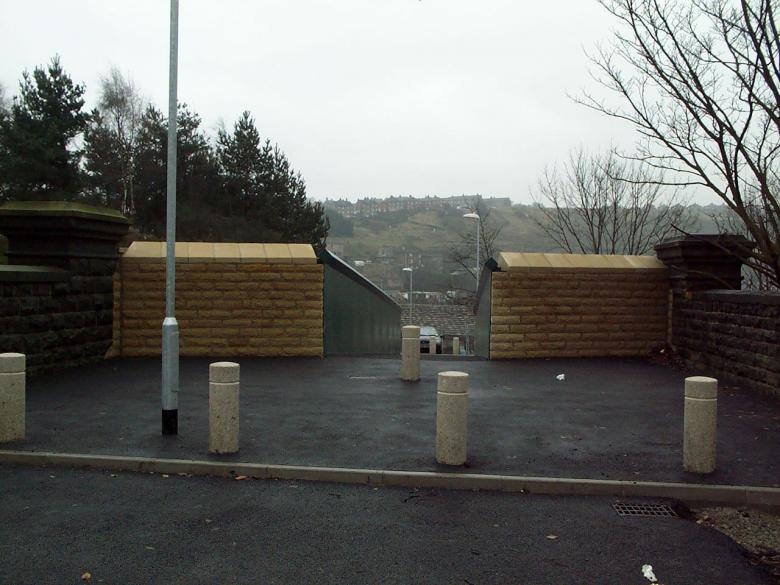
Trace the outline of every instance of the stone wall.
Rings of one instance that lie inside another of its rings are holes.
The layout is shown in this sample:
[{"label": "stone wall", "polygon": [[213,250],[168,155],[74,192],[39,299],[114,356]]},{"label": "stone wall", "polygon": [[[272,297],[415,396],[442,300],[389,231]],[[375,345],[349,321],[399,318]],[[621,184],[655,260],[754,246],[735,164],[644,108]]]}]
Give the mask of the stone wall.
[{"label": "stone wall", "polygon": [[[316,261],[311,245],[177,243],[176,315],[180,331],[180,355],[221,357],[240,356],[323,356],[323,269]],[[163,243],[135,242],[123,256],[117,277],[120,302],[119,318],[114,336],[118,341],[118,353],[124,356],[153,356],[161,353],[161,327],[165,309],[165,273]]]},{"label": "stone wall", "polygon": [[689,367],[699,374],[712,376],[767,392],[780,393],[780,294],[720,290],[694,293],[678,301],[673,320],[673,344],[683,355]]},{"label": "stone wall", "polygon": [[641,356],[666,343],[668,311],[668,283],[666,270],[654,258],[640,259],[622,268],[616,257],[595,256],[585,259],[559,254],[526,254],[523,261],[501,254],[500,269],[492,274],[490,313],[490,359],[555,357]]},{"label": "stone wall", "polygon": [[117,242],[127,230],[129,222],[117,212],[78,204],[58,202],[28,202],[9,204],[0,207],[0,227],[9,238],[8,258],[11,264],[0,266],[0,352],[17,352],[26,354],[28,371],[32,374],[102,360],[112,342],[113,294],[112,278],[117,262]]}]

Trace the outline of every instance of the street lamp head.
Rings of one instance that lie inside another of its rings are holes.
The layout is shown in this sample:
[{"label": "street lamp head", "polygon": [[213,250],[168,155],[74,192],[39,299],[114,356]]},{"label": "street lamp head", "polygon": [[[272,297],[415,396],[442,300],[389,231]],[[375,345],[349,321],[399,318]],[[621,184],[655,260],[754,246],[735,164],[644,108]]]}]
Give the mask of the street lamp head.
[{"label": "street lamp head", "polygon": [[463,215],[464,218],[480,220],[481,219],[479,214],[475,213],[468,213]]},{"label": "street lamp head", "polygon": [[406,272],[412,272],[413,269],[409,267],[404,267],[402,270]]}]

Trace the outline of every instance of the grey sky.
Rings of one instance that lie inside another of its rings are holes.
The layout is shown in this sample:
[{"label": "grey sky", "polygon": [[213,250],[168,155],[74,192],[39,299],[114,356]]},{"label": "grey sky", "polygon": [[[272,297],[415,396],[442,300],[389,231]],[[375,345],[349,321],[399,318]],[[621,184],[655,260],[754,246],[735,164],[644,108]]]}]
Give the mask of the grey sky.
[{"label": "grey sky", "polygon": [[[528,201],[530,188],[547,165],[563,159],[573,147],[584,146],[596,149],[633,143],[633,129],[575,104],[565,95],[591,86],[584,49],[608,39],[613,22],[595,0],[556,0],[549,2],[507,0],[284,0],[233,1],[181,0],[179,98],[203,116],[205,128],[212,133],[221,118],[229,126],[245,108],[253,112],[262,135],[277,141],[306,179],[311,197],[410,194],[414,195],[476,193],[510,196],[516,201]],[[46,62],[57,52],[74,80],[86,83],[89,105],[95,100],[99,77],[114,64],[133,79],[145,95],[164,111],[167,103],[168,0],[48,0],[0,0],[0,82],[14,95],[21,72]]]}]

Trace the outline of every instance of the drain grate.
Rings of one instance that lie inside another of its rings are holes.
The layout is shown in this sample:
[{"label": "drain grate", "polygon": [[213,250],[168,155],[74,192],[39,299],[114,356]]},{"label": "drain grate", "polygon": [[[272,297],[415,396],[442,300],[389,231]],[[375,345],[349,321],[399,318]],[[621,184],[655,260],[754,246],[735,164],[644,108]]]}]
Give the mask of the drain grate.
[{"label": "drain grate", "polygon": [[670,506],[663,504],[636,504],[616,503],[612,505],[618,515],[623,516],[659,517],[678,517],[678,515]]}]

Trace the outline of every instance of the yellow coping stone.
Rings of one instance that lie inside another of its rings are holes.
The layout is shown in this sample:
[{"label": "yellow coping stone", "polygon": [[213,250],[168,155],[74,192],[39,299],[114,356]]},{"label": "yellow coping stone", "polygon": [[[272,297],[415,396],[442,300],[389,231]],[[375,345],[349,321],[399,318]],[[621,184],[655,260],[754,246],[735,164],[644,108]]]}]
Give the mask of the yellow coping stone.
[{"label": "yellow coping stone", "polygon": [[214,246],[214,256],[216,262],[240,262],[240,251],[238,243],[216,243]]},{"label": "yellow coping stone", "polygon": [[238,246],[239,250],[240,262],[245,263],[264,263],[267,261],[267,257],[264,244],[260,243],[239,243]]},{"label": "yellow coping stone", "polygon": [[189,257],[189,262],[196,262],[213,263],[215,260],[215,244],[207,242],[193,242],[188,245]]},{"label": "yellow coping stone", "polygon": [[312,246],[308,244],[289,244],[288,246],[291,256],[293,264],[316,264],[317,260]]},{"label": "yellow coping stone", "polygon": [[137,241],[132,243],[122,256],[122,260],[150,259],[160,261],[165,258],[165,242],[157,242]]},{"label": "yellow coping stone", "polygon": [[287,244],[282,244],[276,243],[274,244],[265,244],[266,258],[267,263],[281,263],[288,264],[292,262],[292,257],[289,245]]},{"label": "yellow coping stone", "polygon": [[620,270],[649,269],[666,270],[665,266],[656,258],[648,256],[610,255],[582,254],[525,253],[502,252],[499,256],[499,267],[506,272],[524,271],[530,269],[622,269]]},{"label": "yellow coping stone", "polygon": [[[189,263],[189,242],[178,242],[178,240],[175,244],[175,257],[177,262],[184,263]],[[163,257],[165,257],[165,252],[163,252]],[[165,244],[162,249],[165,250]]]}]

